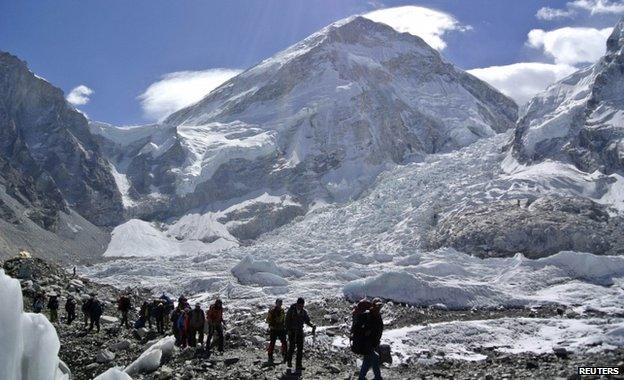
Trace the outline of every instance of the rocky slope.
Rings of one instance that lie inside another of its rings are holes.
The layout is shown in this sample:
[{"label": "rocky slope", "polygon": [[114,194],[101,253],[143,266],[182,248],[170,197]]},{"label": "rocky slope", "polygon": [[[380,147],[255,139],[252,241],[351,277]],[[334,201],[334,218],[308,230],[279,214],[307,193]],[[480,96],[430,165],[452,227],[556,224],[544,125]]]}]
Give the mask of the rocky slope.
[{"label": "rocky slope", "polygon": [[[237,239],[246,240],[283,224],[306,211],[313,201],[344,201],[359,195],[381,171],[391,165],[420,160],[426,154],[451,151],[513,127],[516,116],[516,105],[491,87],[447,62],[421,39],[360,17],[354,17],[331,25],[251,68],[222,85],[196,104],[173,114],[158,126],[118,128],[94,122],[90,129],[100,136],[103,147],[118,173],[116,177],[123,191],[131,215],[164,220],[169,217],[179,217],[191,210],[201,213],[221,211],[243,201],[255,199],[255,204],[244,213],[270,215],[261,227],[254,221],[246,226],[226,229]],[[293,198],[288,209],[256,200],[263,193]],[[220,223],[227,224],[231,218],[221,218]]]},{"label": "rocky slope", "polygon": [[[26,247],[38,254],[46,251],[49,258],[58,252],[51,251],[67,249],[69,254],[78,254],[76,245],[101,252],[107,240],[106,234],[93,225],[108,226],[121,222],[122,215],[121,199],[108,165],[88,129],[87,119],[66,102],[61,91],[28,70],[26,63],[7,53],[0,52],[0,223],[4,228],[0,229],[0,255],[15,254],[17,247]],[[71,239],[68,230],[83,230],[82,242],[62,248]]]},{"label": "rocky slope", "polygon": [[528,258],[536,258],[567,250],[616,255],[624,254],[624,219],[608,215],[606,206],[595,203],[588,199],[579,197],[546,196],[535,199],[521,199],[492,202],[456,212],[444,217],[437,225],[427,244],[429,248],[438,248],[444,246],[450,246],[468,253],[484,256],[509,256],[521,251]]},{"label": "rocky slope", "polygon": [[[216,377],[226,379],[357,379],[357,356],[339,344],[348,333],[352,305],[342,298],[317,299],[308,305],[308,310],[319,331],[314,338],[310,334],[306,340],[304,363],[305,369],[301,377],[291,373],[279,359],[273,367],[266,362],[266,332],[262,323],[267,307],[231,307],[226,303],[225,317],[228,322],[226,350],[223,355],[209,355],[200,348],[174,349],[162,357],[155,367],[132,372],[132,379],[188,379]],[[153,330],[127,330],[119,327],[113,302],[121,290],[79,277],[75,278],[57,266],[38,259],[15,258],[6,261],[3,266],[7,273],[19,279],[22,285],[26,311],[31,309],[33,292],[42,291],[60,293],[62,306],[69,293],[79,299],[83,295],[96,291],[105,304],[102,333],[98,334],[84,332],[79,311],[78,320],[71,325],[56,324],[61,343],[60,356],[69,367],[75,379],[91,379],[114,366],[126,368],[162,338]],[[438,350],[422,349],[406,359],[400,349],[401,343],[393,344],[395,358],[402,361],[383,366],[382,372],[385,378],[398,379],[431,378],[482,379],[499,379],[574,378],[576,367],[590,363],[623,367],[621,348],[607,348],[594,352],[603,342],[595,342],[594,346],[576,351],[570,351],[560,347],[541,353],[505,353],[505,346],[487,345],[470,347],[483,358],[475,361],[456,358],[443,348]],[[383,309],[386,334],[391,335],[393,330],[419,325],[423,327],[474,321],[478,323],[516,318],[523,324],[549,319],[566,323],[580,323],[601,316],[600,311],[581,315],[561,305],[514,309],[502,308],[494,310],[478,309],[454,311],[435,308],[414,308],[388,302]],[[132,289],[130,293],[134,306],[151,296],[144,289]]]}]

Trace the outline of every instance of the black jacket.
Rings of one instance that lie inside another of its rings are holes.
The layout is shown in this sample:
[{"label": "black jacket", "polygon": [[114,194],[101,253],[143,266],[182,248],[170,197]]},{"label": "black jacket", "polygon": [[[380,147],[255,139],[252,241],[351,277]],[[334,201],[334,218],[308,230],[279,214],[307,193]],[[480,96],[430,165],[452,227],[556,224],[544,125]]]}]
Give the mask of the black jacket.
[{"label": "black jacket", "polygon": [[290,306],[286,315],[286,328],[289,330],[293,330],[302,331],[305,324],[312,327],[313,326],[308,315],[307,311],[304,309],[299,310],[296,303]]},{"label": "black jacket", "polygon": [[69,312],[74,313],[76,308],[76,301],[72,299],[68,299],[66,302],[65,306],[65,310],[69,313]]},{"label": "black jacket", "polygon": [[94,319],[98,319],[103,313],[103,309],[102,305],[100,301],[96,299],[93,299],[90,305],[89,312],[90,318]]},{"label": "black jacket", "polygon": [[51,297],[49,300],[47,305],[48,309],[53,310],[58,310],[59,306],[59,303],[58,298],[54,297]]}]

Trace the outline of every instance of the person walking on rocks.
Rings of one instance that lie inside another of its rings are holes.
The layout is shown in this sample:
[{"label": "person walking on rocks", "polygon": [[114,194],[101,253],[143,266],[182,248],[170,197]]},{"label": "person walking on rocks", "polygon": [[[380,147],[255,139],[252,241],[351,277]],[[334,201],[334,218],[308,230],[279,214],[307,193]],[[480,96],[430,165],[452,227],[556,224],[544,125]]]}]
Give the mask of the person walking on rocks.
[{"label": "person walking on rocks", "polygon": [[165,309],[163,301],[159,299],[160,300],[154,300],[153,304],[154,304],[152,311],[155,319],[156,325],[157,330],[159,334],[164,334],[164,327]]},{"label": "person walking on rocks", "polygon": [[182,348],[186,348],[188,343],[188,336],[190,325],[189,317],[190,309],[186,307],[179,315],[177,321],[177,326],[179,334],[179,346]]},{"label": "person walking on rocks", "polygon": [[200,303],[196,303],[194,309],[190,311],[189,324],[188,345],[194,348],[198,341],[200,346],[203,346],[204,334],[205,314],[201,307]]},{"label": "person walking on rocks", "polygon": [[163,316],[164,318],[164,322],[163,320],[164,325],[168,325],[170,322],[170,316],[174,309],[174,303],[170,297],[166,295],[166,293],[162,292],[164,293],[160,296],[160,300],[162,300],[164,305],[164,312]]},{"label": "person walking on rocks", "polygon": [[292,358],[296,347],[296,372],[301,373],[303,369],[302,363],[304,339],[304,324],[305,324],[312,328],[314,334],[317,326],[311,322],[308,314],[304,307],[306,301],[302,298],[298,298],[297,302],[290,306],[286,315],[285,322],[288,334],[288,341],[289,343],[287,361],[288,368],[292,368]]},{"label": "person walking on rocks", "polygon": [[58,314],[59,304],[58,297],[56,293],[51,293],[48,301],[47,308],[49,309],[50,317],[50,322],[53,323],[57,323],[58,321]]},{"label": "person walking on rocks", "polygon": [[218,342],[218,349],[221,354],[224,350],[224,329],[225,323],[223,319],[223,310],[222,301],[218,298],[209,308],[206,318],[208,325],[208,335],[206,343],[206,350],[211,352],[211,344],[213,335],[217,334]]},{"label": "person walking on rocks", "polygon": [[271,364],[275,363],[273,354],[277,338],[279,339],[281,344],[281,350],[283,361],[286,362],[287,354],[286,323],[285,325],[285,312],[282,306],[282,299],[278,298],[275,302],[275,304],[269,311],[265,322],[269,325],[269,331],[270,341],[268,349],[268,362]]},{"label": "person walking on rocks", "polygon": [[75,320],[76,316],[76,302],[73,296],[69,295],[67,299],[65,304],[66,318],[66,322],[69,326]]},{"label": "person walking on rocks", "polygon": [[40,294],[37,294],[33,303],[33,312],[36,313],[41,313],[43,310],[45,303],[43,294],[39,293]]},{"label": "person walking on rocks", "polygon": [[377,352],[380,342],[383,330],[383,322],[380,310],[382,306],[381,300],[375,299],[371,302],[364,299],[359,302],[353,312],[353,320],[351,330],[351,349],[355,353],[363,356],[362,363],[359,374],[358,380],[365,380],[369,369],[373,368],[374,380],[382,380],[380,368],[380,358]]},{"label": "person walking on rocks", "polygon": [[100,333],[100,319],[103,312],[103,308],[101,302],[97,298],[95,294],[91,294],[91,301],[89,309],[89,316],[90,322],[89,331],[92,331],[94,326],[97,328],[97,332]]},{"label": "person walking on rocks", "polygon": [[180,304],[178,304],[178,305],[173,311],[171,315],[171,325],[172,331],[175,337],[175,344],[179,346],[181,343],[181,336],[180,331],[178,327],[178,320],[183,311]]},{"label": "person walking on rocks", "polygon": [[131,302],[130,297],[126,294],[122,294],[119,298],[117,302],[118,309],[121,313],[121,323],[120,321],[121,326],[125,326],[128,330],[130,327],[130,325],[128,317],[129,312],[131,308]]},{"label": "person walking on rocks", "polygon": [[91,306],[93,302],[93,296],[92,296],[82,302],[81,310],[83,313],[84,325],[84,329],[86,330],[90,322],[90,314]]}]

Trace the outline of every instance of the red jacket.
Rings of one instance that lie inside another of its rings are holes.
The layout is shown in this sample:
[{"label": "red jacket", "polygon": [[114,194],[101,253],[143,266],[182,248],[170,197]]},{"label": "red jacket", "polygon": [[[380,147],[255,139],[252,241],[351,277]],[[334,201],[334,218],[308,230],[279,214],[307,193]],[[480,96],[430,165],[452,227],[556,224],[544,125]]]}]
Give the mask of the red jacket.
[{"label": "red jacket", "polygon": [[213,325],[217,325],[223,322],[223,310],[222,308],[218,308],[214,305],[211,305],[207,313],[206,314],[206,318],[208,323]]}]

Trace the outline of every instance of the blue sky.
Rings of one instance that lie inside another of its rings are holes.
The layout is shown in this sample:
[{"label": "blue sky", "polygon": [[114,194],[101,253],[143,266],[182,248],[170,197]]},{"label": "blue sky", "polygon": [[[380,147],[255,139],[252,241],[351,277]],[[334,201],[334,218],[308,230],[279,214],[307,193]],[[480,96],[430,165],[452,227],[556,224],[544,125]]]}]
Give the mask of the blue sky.
[{"label": "blue sky", "polygon": [[[157,0],[55,1],[0,1],[0,50],[7,51],[27,61],[32,71],[45,78],[68,93],[77,86],[85,86],[92,90],[75,93],[71,99],[93,119],[118,124],[135,124],[153,121],[169,108],[184,105],[170,102],[175,93],[171,80],[183,81],[192,78],[195,82],[184,82],[196,91],[208,90],[236,71],[204,71],[198,83],[195,72],[210,69],[244,69],[281,50],[332,22],[350,15],[370,12],[376,9],[410,5],[433,9],[441,18],[434,22],[418,22],[417,27],[429,28],[444,41],[445,47],[439,49],[448,60],[465,69],[488,68],[475,73],[521,101],[546,81],[551,81],[592,60],[603,45],[609,30],[624,13],[622,1],[595,0],[549,1],[526,0],[380,1],[333,0],[286,0],[166,1]],[[516,84],[529,74],[537,83],[520,94]],[[399,29],[412,20],[408,17],[397,21]],[[153,83],[152,92],[139,98]],[[413,8],[414,14],[422,12],[422,8]],[[526,66],[542,62],[545,66]]]}]

